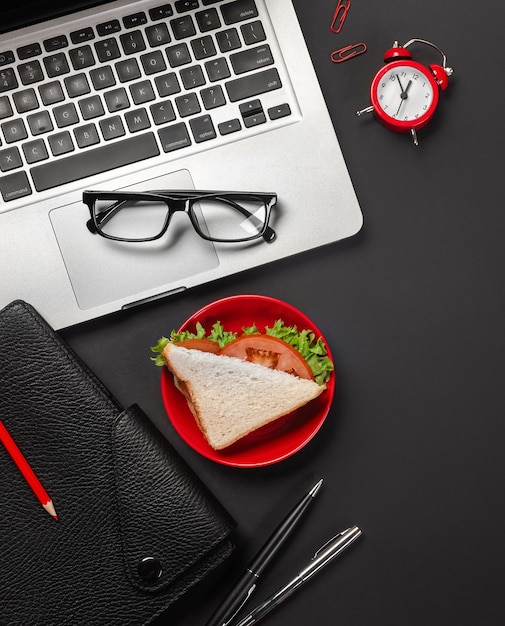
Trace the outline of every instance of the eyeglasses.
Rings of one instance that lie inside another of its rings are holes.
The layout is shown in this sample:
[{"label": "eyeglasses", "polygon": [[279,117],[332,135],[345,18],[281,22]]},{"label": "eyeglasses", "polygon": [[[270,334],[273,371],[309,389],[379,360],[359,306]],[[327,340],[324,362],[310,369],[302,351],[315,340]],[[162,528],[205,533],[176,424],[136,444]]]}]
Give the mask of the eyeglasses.
[{"label": "eyeglasses", "polygon": [[270,243],[276,239],[276,232],[268,225],[272,207],[276,204],[277,195],[273,193],[263,193],[180,190],[168,191],[130,192],[83,191],[83,201],[89,208],[91,217],[87,224],[88,229],[93,233],[112,240],[127,242],[144,242],[156,240],[164,235],[174,214],[178,211],[187,213],[196,232],[204,239],[215,242],[246,242],[261,238]]}]

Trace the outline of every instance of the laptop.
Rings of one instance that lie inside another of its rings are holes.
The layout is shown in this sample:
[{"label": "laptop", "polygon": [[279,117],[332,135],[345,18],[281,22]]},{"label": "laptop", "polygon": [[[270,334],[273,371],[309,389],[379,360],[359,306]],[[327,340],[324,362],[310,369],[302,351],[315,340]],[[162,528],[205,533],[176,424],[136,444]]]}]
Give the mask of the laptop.
[{"label": "laptop", "polygon": [[[36,307],[56,330],[172,294],[352,236],[362,228],[362,214],[302,34],[291,0],[138,0],[51,2],[30,0],[3,9],[0,44],[0,307],[20,297]],[[245,245],[210,242],[198,236],[183,212],[170,227],[174,232],[156,241],[136,243],[114,241],[92,234],[86,225],[91,215],[82,198],[84,190],[143,191],[168,190],[210,190],[277,193],[270,224],[278,235],[272,244],[261,240]]]}]

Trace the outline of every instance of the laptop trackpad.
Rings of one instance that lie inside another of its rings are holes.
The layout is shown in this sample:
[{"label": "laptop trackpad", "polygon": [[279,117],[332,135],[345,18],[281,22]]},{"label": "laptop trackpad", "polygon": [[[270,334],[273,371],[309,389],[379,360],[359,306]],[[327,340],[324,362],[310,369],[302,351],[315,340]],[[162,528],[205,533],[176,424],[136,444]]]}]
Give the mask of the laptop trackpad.
[{"label": "laptop trackpad", "polygon": [[[152,242],[134,243],[112,241],[89,232],[86,223],[90,217],[88,207],[80,202],[50,211],[50,218],[59,246],[79,307],[87,309],[129,297],[134,301],[138,295],[145,291],[160,288],[160,292],[184,286],[184,278],[218,267],[219,262],[213,243],[204,240],[196,234],[187,215],[181,212],[174,215],[167,232],[161,239]],[[195,189],[194,184],[187,169],[146,181],[141,184],[122,188],[131,190]]]}]

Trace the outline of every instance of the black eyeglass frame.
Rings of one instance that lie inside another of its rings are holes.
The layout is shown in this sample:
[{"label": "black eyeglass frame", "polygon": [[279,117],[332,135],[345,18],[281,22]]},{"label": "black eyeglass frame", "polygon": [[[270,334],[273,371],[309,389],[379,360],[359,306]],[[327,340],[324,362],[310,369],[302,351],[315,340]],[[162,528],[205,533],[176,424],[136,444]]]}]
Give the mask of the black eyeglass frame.
[{"label": "black eyeglass frame", "polygon": [[[175,212],[182,211],[188,214],[193,227],[199,236],[208,241],[226,243],[238,243],[247,242],[262,238],[268,243],[272,243],[276,238],[276,233],[269,225],[271,210],[277,201],[277,193],[257,192],[203,191],[195,190],[178,190],[135,192],[126,192],[120,191],[114,192],[85,190],[83,194],[83,202],[88,206],[90,213],[90,220],[86,223],[90,232],[111,240],[135,243],[153,241],[162,237],[168,229],[171,219]],[[237,202],[241,200],[258,200],[264,203],[266,214],[262,227],[258,232],[248,237],[232,239],[224,239],[209,236],[200,229],[197,218],[193,211],[193,205],[202,199],[212,199],[222,201],[240,212],[247,218],[253,217],[252,213]],[[113,236],[103,232],[101,225],[107,222],[124,203],[132,200],[143,201],[163,201],[167,207],[167,214],[161,231],[155,236],[143,238],[126,238]],[[94,210],[95,201],[114,201],[112,205],[98,216]]]}]

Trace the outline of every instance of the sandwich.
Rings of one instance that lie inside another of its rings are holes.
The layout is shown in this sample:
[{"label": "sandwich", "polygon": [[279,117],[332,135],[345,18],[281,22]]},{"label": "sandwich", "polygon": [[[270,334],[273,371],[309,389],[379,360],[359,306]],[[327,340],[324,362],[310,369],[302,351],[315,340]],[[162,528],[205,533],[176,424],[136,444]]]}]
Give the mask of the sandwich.
[{"label": "sandwich", "polygon": [[[294,327],[287,327],[279,319],[272,328],[267,328],[261,334],[255,326],[244,329],[241,336],[225,331],[218,321],[208,335],[198,323],[196,333],[172,332],[170,339],[163,338],[151,349],[159,354],[155,361],[158,365],[166,365],[174,377],[174,384],[185,397],[189,407],[204,437],[214,450],[226,449],[252,432],[289,414],[311,402],[324,392],[333,367],[321,338],[316,340],[311,331],[299,331]],[[302,345],[308,359],[294,345]]]}]

